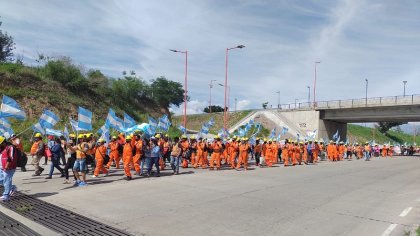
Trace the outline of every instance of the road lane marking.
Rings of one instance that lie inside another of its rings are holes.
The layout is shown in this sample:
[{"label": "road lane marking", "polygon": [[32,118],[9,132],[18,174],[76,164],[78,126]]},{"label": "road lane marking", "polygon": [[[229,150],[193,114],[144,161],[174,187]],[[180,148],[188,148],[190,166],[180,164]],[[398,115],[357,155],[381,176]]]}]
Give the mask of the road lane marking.
[{"label": "road lane marking", "polygon": [[396,228],[397,224],[391,224],[384,232],[382,235],[383,236],[389,236],[394,229]]},{"label": "road lane marking", "polygon": [[407,214],[408,216],[408,214],[412,209],[412,207],[409,207],[405,209],[399,216],[401,217],[405,217]]}]

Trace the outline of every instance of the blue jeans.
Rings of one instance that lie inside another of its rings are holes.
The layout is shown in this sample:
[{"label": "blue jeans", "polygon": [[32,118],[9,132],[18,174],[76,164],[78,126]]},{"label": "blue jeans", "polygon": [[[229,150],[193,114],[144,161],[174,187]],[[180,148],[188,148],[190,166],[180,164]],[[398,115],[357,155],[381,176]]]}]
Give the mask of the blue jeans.
[{"label": "blue jeans", "polygon": [[145,157],[141,159],[141,171],[143,175],[145,173],[148,172],[144,170],[148,169],[150,160],[150,157]]},{"label": "blue jeans", "polygon": [[87,171],[86,158],[84,159],[76,159],[75,164],[74,162],[73,170],[79,172],[85,172]]},{"label": "blue jeans", "polygon": [[364,154],[365,161],[369,161],[370,157],[370,153],[365,151],[363,152]]},{"label": "blue jeans", "polygon": [[148,168],[148,172],[150,175],[152,168],[154,164],[157,170],[157,175],[161,174],[160,173],[159,165],[159,161],[160,157],[150,157],[150,162]]},{"label": "blue jeans", "polygon": [[12,189],[16,187],[13,185],[12,184],[12,179],[15,172],[15,169],[12,170],[3,170],[2,172],[2,176],[0,179],[2,179],[3,185],[4,187],[3,198],[4,196],[7,200],[9,198],[9,194]]},{"label": "blue jeans", "polygon": [[60,161],[57,157],[57,159],[55,158],[51,158],[51,162],[49,174],[50,178],[53,175],[54,169],[55,168],[59,170],[62,174],[64,173],[62,168],[60,166]]},{"label": "blue jeans", "polygon": [[179,165],[181,158],[182,157],[178,157],[172,156],[170,158],[171,167],[174,172],[177,171],[175,172],[179,172]]}]

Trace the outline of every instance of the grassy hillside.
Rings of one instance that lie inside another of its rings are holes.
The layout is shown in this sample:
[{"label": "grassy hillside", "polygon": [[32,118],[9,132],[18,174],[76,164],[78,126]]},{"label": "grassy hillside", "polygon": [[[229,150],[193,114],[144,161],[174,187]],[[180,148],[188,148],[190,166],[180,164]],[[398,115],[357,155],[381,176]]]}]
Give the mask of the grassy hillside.
[{"label": "grassy hillside", "polygon": [[418,145],[420,142],[420,138],[418,135],[413,141],[413,136],[405,133],[392,130],[388,131],[386,135],[381,133],[375,128],[363,127],[363,126],[348,124],[347,129],[348,127],[348,136],[351,142],[364,142],[374,140],[380,144],[391,142],[392,143],[396,143],[405,144],[403,143],[411,144],[415,141]]}]

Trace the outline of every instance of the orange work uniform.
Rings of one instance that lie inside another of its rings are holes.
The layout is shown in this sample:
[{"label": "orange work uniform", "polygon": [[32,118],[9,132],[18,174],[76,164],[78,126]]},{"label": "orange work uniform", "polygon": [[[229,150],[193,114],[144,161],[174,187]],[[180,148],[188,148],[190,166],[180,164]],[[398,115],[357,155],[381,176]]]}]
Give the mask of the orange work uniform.
[{"label": "orange work uniform", "polygon": [[97,176],[98,176],[100,172],[105,173],[103,174],[108,174],[108,170],[104,167],[104,159],[106,155],[107,147],[104,145],[100,145],[102,146],[97,147],[95,153],[96,166],[94,171],[94,175]]},{"label": "orange work uniform", "polygon": [[120,157],[118,149],[119,143],[117,141],[113,141],[112,143],[111,141],[109,145],[110,149],[110,159],[107,165],[108,170],[111,166],[113,159],[116,165],[116,168],[119,169],[120,167]]},{"label": "orange work uniform", "polygon": [[189,144],[188,140],[184,140],[186,141],[182,141],[181,144],[183,156],[182,165],[183,168],[188,168],[188,162],[186,158],[186,154],[188,150],[190,145]]},{"label": "orange work uniform", "polygon": [[284,166],[288,166],[289,164],[289,154],[288,149],[290,144],[289,143],[285,143],[287,144],[283,145],[282,150],[282,161],[283,159]]},{"label": "orange work uniform", "polygon": [[132,147],[130,142],[125,144],[124,143],[123,153],[123,157],[124,171],[127,177],[131,177],[131,172],[130,170],[135,167],[133,166],[131,166],[133,162],[133,147]]},{"label": "orange work uniform", "polygon": [[210,168],[213,169],[214,167],[214,162],[216,162],[216,168],[219,169],[220,169],[221,163],[221,159],[222,145],[220,141],[214,141],[211,146],[213,151],[210,162]]},{"label": "orange work uniform", "polygon": [[243,165],[245,170],[249,169],[248,168],[248,152],[250,148],[249,144],[247,143],[241,143],[239,146],[239,159],[236,167],[237,169],[241,168],[242,163]]},{"label": "orange work uniform", "polygon": [[144,144],[142,139],[140,139],[136,141],[134,147],[136,151],[136,153],[134,157],[133,156],[134,167],[136,174],[140,174],[141,172],[141,170],[140,161],[144,154],[143,151]]}]

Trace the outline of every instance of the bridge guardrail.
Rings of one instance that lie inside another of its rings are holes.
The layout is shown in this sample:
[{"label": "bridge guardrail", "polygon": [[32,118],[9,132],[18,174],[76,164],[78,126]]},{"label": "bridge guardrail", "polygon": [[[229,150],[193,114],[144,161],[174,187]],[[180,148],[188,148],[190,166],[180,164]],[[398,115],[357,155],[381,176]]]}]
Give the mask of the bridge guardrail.
[{"label": "bridge guardrail", "polygon": [[326,101],[318,101],[314,103],[312,102],[300,103],[296,103],[282,104],[276,109],[287,110],[300,110],[321,109],[351,108],[370,107],[382,106],[405,105],[409,105],[420,104],[420,95],[413,94],[415,95],[398,96],[378,97],[355,99],[336,100]]}]

